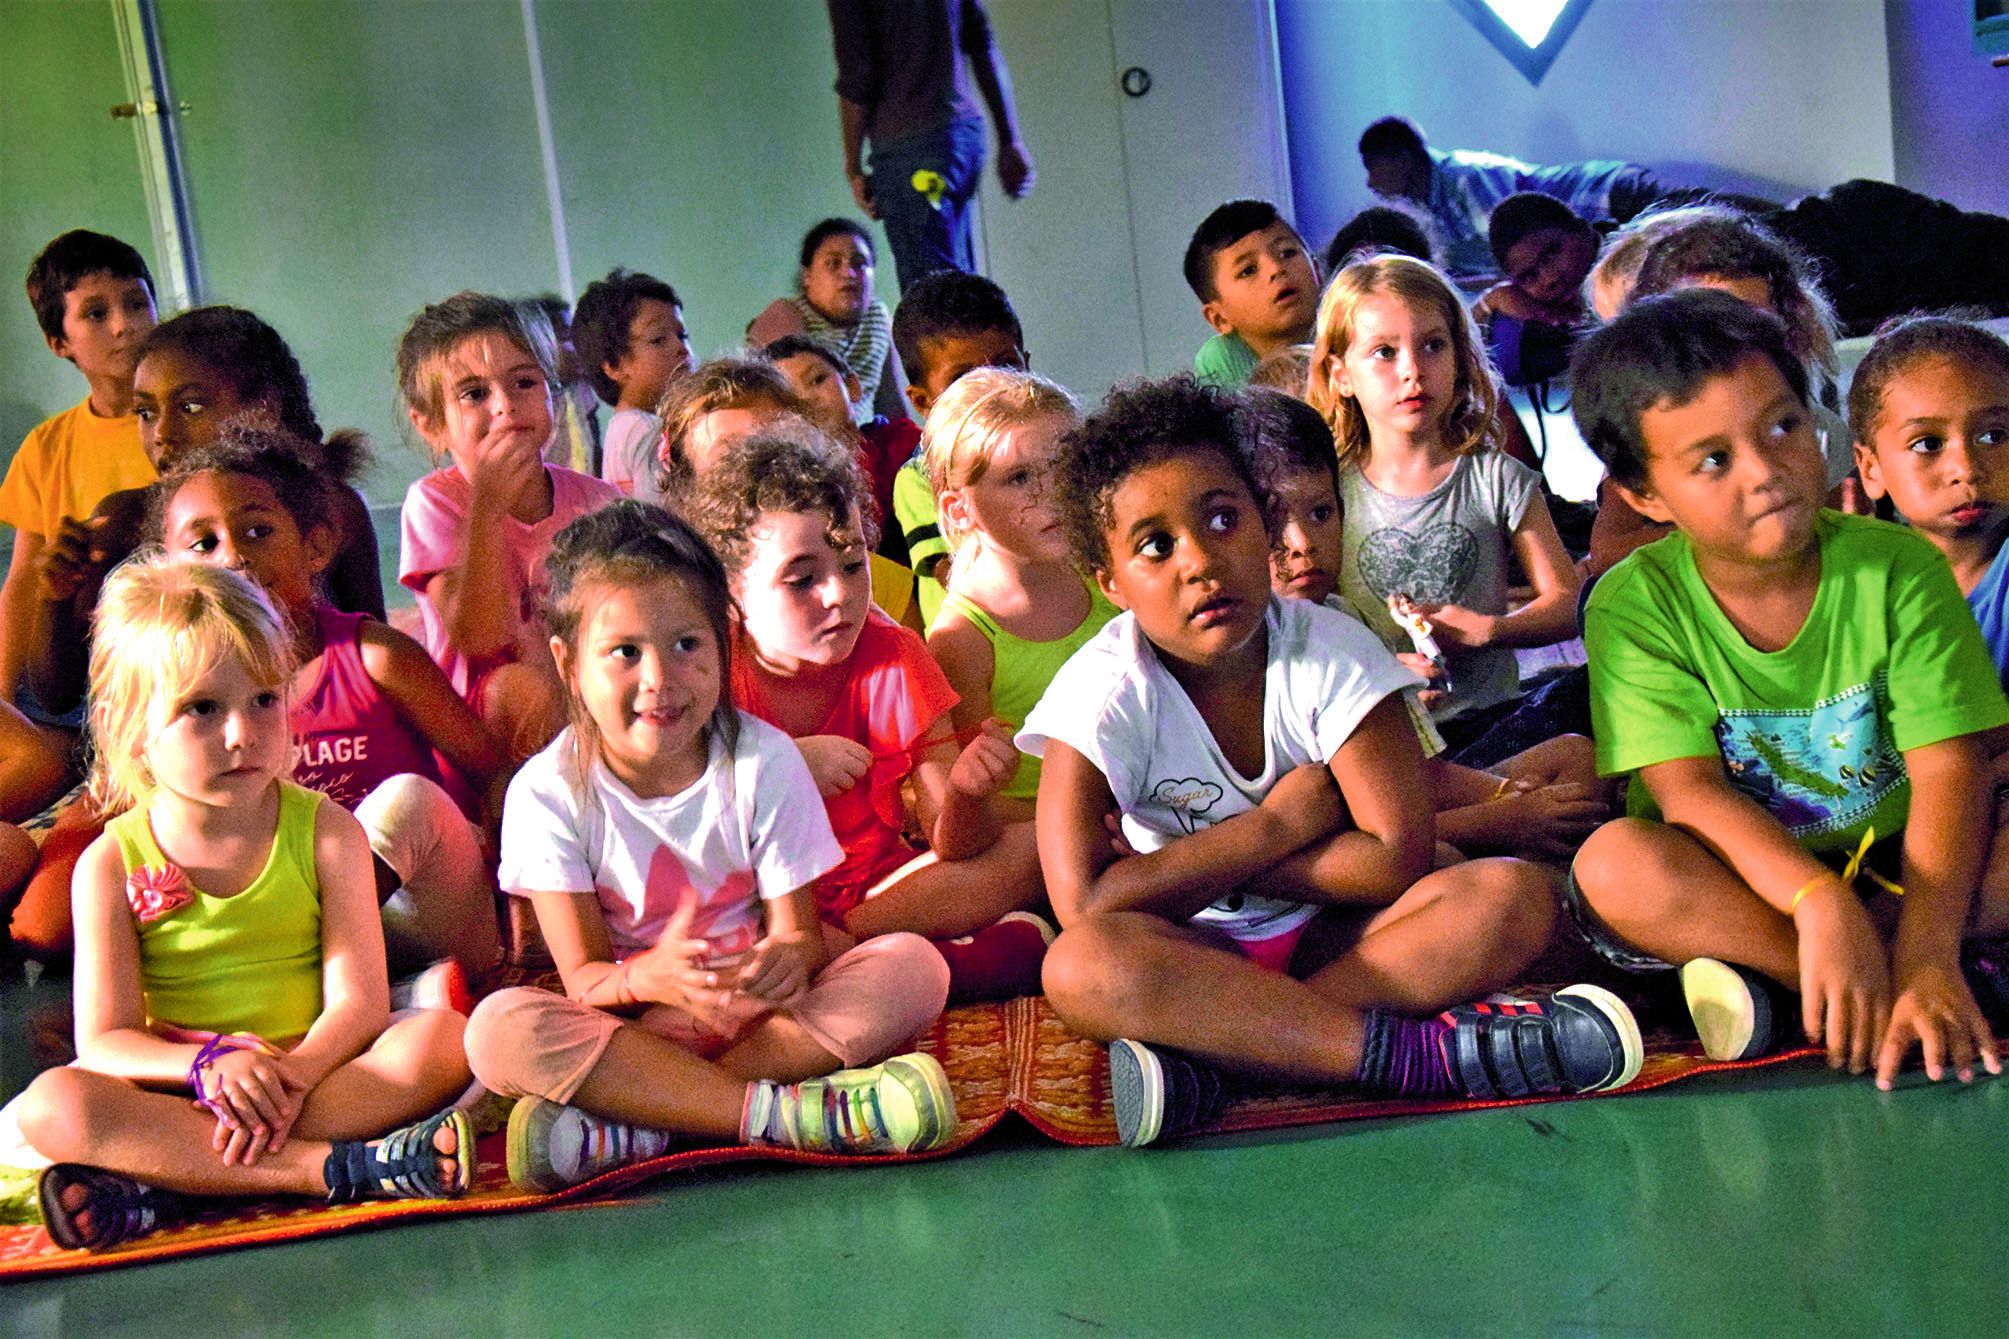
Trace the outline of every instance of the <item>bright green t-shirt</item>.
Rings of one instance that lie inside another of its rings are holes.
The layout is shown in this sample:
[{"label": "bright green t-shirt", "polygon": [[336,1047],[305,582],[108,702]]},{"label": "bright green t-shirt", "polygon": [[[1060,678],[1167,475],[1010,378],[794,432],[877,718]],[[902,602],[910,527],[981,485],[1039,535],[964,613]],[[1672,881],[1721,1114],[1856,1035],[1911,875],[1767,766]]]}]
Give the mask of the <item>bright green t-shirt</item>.
[{"label": "bright green t-shirt", "polygon": [[[926,474],[917,458],[902,465],[896,473],[893,491],[893,510],[907,546],[910,565],[918,575],[932,558],[949,555],[949,546],[941,531],[936,500]],[[934,575],[917,577],[916,591],[924,626],[931,627],[943,601],[946,588]]]},{"label": "bright green t-shirt", "polygon": [[1238,334],[1215,334],[1203,345],[1194,358],[1194,368],[1198,380],[1205,384],[1235,391],[1246,386],[1260,360],[1250,346]]},{"label": "bright green t-shirt", "polygon": [[[1881,840],[1903,830],[1911,797],[1903,752],[2009,722],[2009,707],[1977,627],[1942,555],[1921,537],[1895,525],[1823,511],[1814,524],[1822,560],[1819,586],[1807,622],[1789,645],[1773,653],[1756,651],[1735,629],[1698,573],[1689,539],[1679,532],[1641,549],[1600,579],[1587,606],[1585,638],[1592,683],[1592,717],[1600,773],[1613,775],[1680,758],[1720,756],[1733,786],[1773,815],[1804,848],[1819,852],[1852,848],[1871,825]],[[1635,776],[1627,812],[1654,818],[1658,810]]]}]

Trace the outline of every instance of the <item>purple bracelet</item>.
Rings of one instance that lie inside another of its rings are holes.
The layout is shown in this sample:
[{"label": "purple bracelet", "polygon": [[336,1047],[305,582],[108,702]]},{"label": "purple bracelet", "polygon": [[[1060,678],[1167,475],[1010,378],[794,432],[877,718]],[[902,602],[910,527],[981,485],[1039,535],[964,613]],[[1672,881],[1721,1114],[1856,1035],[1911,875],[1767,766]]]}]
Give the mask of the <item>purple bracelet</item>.
[{"label": "purple bracelet", "polygon": [[217,1034],[204,1044],[191,1064],[188,1073],[188,1082],[195,1095],[195,1105],[208,1111],[220,1121],[231,1121],[235,1119],[224,1104],[214,1094],[204,1095],[202,1076],[207,1067],[223,1054],[253,1048],[239,1038],[228,1034]]}]

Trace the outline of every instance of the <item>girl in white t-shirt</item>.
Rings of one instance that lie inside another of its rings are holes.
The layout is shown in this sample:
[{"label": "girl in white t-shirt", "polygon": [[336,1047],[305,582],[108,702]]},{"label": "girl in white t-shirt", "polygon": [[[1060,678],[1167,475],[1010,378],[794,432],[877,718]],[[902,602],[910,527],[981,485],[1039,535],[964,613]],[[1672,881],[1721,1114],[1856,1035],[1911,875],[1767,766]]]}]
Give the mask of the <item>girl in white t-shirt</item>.
[{"label": "girl in white t-shirt", "polygon": [[562,978],[565,995],[518,987],[487,998],[467,1025],[469,1064],[492,1091],[520,1098],[509,1121],[510,1178],[524,1189],[553,1190],[665,1151],[673,1135],[849,1153],[922,1150],[944,1142],[955,1130],[954,1101],[939,1063],[924,1053],[888,1056],[938,1017],[947,995],[947,966],[925,939],[900,933],[854,947],[819,925],[811,888],[842,859],[806,764],[788,736],[734,709],[724,691],[730,652],[727,581],[718,559],[684,523],[655,507],[626,500],[574,522],[557,536],[549,562],[551,649],[569,693],[572,725],[513,779],[505,806],[500,874],[502,888],[531,902]]}]

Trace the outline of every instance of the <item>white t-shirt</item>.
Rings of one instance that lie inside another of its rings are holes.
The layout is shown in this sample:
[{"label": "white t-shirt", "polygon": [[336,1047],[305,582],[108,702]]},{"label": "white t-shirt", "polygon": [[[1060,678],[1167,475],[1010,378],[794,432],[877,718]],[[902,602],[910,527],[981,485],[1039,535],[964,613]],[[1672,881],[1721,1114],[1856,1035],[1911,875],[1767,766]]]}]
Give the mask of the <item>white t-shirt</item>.
[{"label": "white t-shirt", "polygon": [[[1385,697],[1418,683],[1359,621],[1311,602],[1270,597],[1266,617],[1268,644],[1262,689],[1265,760],[1261,775],[1244,778],[1225,758],[1204,719],[1127,612],[1114,619],[1064,664],[1016,737],[1019,749],[1040,757],[1050,739],[1075,749],[1103,773],[1117,802],[1125,837],[1140,854],[1155,851],[1177,838],[1256,807],[1280,778],[1298,765],[1329,762],[1369,711]],[[1230,892],[1191,919],[1240,939],[1265,939],[1300,925],[1316,912],[1307,905]]]},{"label": "white t-shirt", "polygon": [[524,765],[508,787],[501,838],[499,885],[513,895],[555,891],[597,895],[617,959],[653,946],[687,892],[700,899],[690,936],[710,941],[714,961],[749,950],[762,934],[758,900],[783,898],[837,866],[843,859],[812,777],[792,738],[742,711],[738,747],[730,761],[716,738],[703,777],[673,796],[640,798],[596,759],[584,797],[575,790],[574,733],[570,728]]},{"label": "white t-shirt", "polygon": [[660,504],[660,493],[656,486],[655,446],[662,429],[661,421],[653,414],[640,409],[627,408],[614,411],[603,435],[601,477],[626,495]]}]

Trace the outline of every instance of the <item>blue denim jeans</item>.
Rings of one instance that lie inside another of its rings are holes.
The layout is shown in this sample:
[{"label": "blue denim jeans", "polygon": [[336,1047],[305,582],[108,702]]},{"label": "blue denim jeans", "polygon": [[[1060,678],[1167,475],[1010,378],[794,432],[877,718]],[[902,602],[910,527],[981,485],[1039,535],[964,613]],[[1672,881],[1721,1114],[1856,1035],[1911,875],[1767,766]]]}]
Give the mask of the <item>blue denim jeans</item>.
[{"label": "blue denim jeans", "polygon": [[[871,144],[868,166],[878,211],[892,251],[900,287],[904,290],[930,272],[945,269],[974,270],[969,210],[985,158],[985,123],[980,120],[953,121],[939,129],[893,141]],[[915,188],[913,178],[917,172],[933,172],[942,179],[938,200]]]}]

